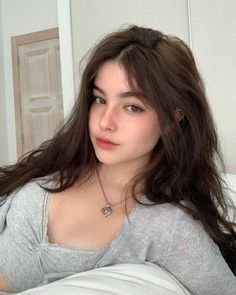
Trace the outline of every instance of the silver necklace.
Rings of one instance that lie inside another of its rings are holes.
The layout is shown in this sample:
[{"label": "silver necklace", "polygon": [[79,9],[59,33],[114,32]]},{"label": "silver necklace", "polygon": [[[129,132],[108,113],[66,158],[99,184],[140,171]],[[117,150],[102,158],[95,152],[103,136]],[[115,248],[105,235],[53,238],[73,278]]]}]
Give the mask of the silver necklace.
[{"label": "silver necklace", "polygon": [[[101,215],[102,213],[103,217],[107,217],[111,215],[113,212],[113,207],[118,205],[124,201],[126,200],[122,200],[114,204],[112,204],[109,202],[104,190],[103,186],[101,182],[101,179],[100,179],[98,171],[97,172],[96,170],[98,179],[103,195],[103,196],[106,202],[106,205],[105,206],[101,208]],[[131,198],[131,196],[127,198],[127,199]]]}]

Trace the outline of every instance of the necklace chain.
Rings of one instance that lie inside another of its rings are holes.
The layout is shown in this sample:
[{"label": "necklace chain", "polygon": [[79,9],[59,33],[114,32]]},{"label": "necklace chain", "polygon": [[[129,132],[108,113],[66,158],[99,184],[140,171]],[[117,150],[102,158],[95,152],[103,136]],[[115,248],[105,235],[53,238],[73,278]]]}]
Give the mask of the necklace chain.
[{"label": "necklace chain", "polygon": [[[107,197],[100,179],[98,171],[96,169],[96,172],[99,183],[100,186],[103,194],[103,196],[106,202],[106,206],[102,207],[101,210],[101,214],[105,217],[106,217],[110,216],[113,212],[113,207],[118,205],[124,201],[126,200],[122,200],[114,204],[112,204],[109,202]],[[127,199],[131,198],[131,196],[127,198]]]}]

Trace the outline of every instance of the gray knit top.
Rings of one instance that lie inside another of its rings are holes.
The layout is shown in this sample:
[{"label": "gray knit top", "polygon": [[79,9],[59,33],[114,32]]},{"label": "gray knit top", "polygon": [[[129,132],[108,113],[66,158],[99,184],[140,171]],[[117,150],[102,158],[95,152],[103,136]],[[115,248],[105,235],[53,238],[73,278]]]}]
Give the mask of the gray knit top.
[{"label": "gray knit top", "polygon": [[18,292],[54,281],[83,271],[119,263],[142,263],[146,261],[158,264],[171,273],[194,295],[236,295],[236,278],[228,267],[217,246],[203,229],[202,225],[182,210],[170,204],[166,204],[151,206],[145,206],[138,204],[136,206],[125,220],[115,239],[107,247],[96,249],[73,248],[49,243],[46,233],[49,195],[39,184],[44,184],[44,180],[38,179],[28,183],[11,194],[0,202],[0,270],[13,292]]}]

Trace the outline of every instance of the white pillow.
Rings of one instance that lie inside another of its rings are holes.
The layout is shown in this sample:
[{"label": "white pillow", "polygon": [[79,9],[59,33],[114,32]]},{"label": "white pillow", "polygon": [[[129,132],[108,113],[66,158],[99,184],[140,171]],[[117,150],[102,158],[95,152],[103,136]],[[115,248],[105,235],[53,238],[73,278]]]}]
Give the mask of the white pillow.
[{"label": "white pillow", "polygon": [[160,267],[151,263],[147,262],[144,264],[119,264],[102,268],[86,271],[49,284],[47,285],[32,289],[19,293],[23,295],[49,295],[98,295],[145,295],[191,295],[174,277]]}]

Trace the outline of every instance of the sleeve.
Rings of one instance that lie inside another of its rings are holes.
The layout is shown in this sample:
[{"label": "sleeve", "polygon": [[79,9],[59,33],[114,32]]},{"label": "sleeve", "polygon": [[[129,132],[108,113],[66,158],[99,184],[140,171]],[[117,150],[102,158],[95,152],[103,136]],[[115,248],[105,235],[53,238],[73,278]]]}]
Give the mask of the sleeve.
[{"label": "sleeve", "polygon": [[14,197],[15,193],[13,193],[9,196],[7,196],[5,195],[0,197],[0,233],[2,233],[4,229],[6,224],[6,220],[7,214],[11,205],[12,201]]},{"label": "sleeve", "polygon": [[236,295],[236,278],[225,261],[218,247],[204,229],[202,225],[183,210],[179,209],[174,225],[171,240],[166,258],[163,265],[164,268],[171,273],[194,295],[200,295],[204,294],[211,295]]},{"label": "sleeve", "polygon": [[8,196],[0,205],[0,271],[13,292],[19,292],[33,287],[39,284],[43,278],[43,271],[40,264],[39,251],[41,240],[42,226],[41,221],[42,201],[39,196],[39,192],[38,185],[31,183],[22,187]]}]

